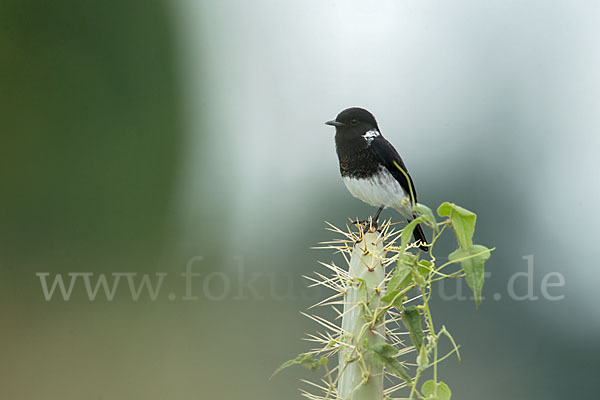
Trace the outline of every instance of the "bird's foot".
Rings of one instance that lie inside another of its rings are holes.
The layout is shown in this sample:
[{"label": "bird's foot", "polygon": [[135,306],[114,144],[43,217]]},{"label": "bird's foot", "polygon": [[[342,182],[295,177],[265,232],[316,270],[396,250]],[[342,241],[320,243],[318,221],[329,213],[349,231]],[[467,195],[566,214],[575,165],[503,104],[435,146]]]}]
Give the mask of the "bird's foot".
[{"label": "bird's foot", "polygon": [[372,232],[379,231],[378,221],[371,218],[370,218],[366,220],[355,220],[351,223],[355,225],[366,232],[370,231]]}]

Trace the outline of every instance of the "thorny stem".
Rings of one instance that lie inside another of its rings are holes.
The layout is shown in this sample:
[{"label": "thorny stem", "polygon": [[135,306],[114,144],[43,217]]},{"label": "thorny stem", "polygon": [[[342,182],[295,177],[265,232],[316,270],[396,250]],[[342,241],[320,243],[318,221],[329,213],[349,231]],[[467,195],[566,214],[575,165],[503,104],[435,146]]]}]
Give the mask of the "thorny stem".
[{"label": "thorny stem", "polygon": [[429,332],[431,339],[433,342],[434,357],[433,366],[433,380],[437,385],[437,365],[438,353],[437,338],[437,334],[434,327],[433,321],[428,303],[431,295],[430,282],[428,285],[429,291],[426,295],[424,287],[421,291],[423,296],[424,313],[427,319],[427,323],[429,328]]},{"label": "thorny stem", "polygon": [[[394,244],[402,232],[392,229],[393,224],[389,220],[376,232],[369,225],[365,233],[361,227],[358,234],[348,229],[344,231],[330,224],[329,230],[344,235],[345,239],[323,243],[326,247],[342,254],[348,266],[348,270],[340,268],[333,264],[322,264],[335,273],[329,278],[317,273],[320,280],[310,278],[315,284],[327,287],[339,293],[343,300],[336,300],[337,294],[316,304],[323,306],[330,305],[336,309],[343,323],[338,327],[319,316],[310,316],[317,322],[334,333],[311,335],[315,342],[323,344],[322,348],[313,349],[308,354],[324,354],[329,360],[336,352],[339,357],[339,366],[331,370],[323,363],[325,374],[323,386],[312,384],[323,390],[324,396],[314,395],[305,391],[304,396],[312,400],[374,400],[391,399],[391,394],[402,388],[410,388],[408,400],[418,399],[423,400],[430,393],[420,391],[418,385],[425,371],[432,367],[433,395],[438,397],[438,377],[437,364],[456,352],[459,359],[458,347],[444,326],[436,331],[429,303],[432,293],[432,284],[445,279],[465,277],[464,269],[448,273],[440,272],[452,264],[457,264],[467,259],[480,256],[493,249],[446,262],[437,268],[433,248],[448,226],[455,228],[450,217],[430,227],[433,233],[427,254],[429,262],[419,263],[419,253],[407,257],[411,260],[409,278],[403,287],[394,286],[394,297],[385,299],[387,284],[394,275],[394,267],[386,275],[384,267],[399,264],[398,258],[416,248],[414,243],[401,247]],[[422,343],[415,342],[413,336],[415,327],[404,320],[404,314],[409,308],[405,304],[421,299],[417,305],[419,324],[417,336]],[[387,374],[391,378],[404,380],[387,389],[371,390],[374,381],[378,379],[377,385],[383,385],[382,377]],[[443,334],[452,342],[453,349],[440,358],[438,352],[438,341]],[[407,347],[398,335],[409,333],[401,331],[400,319],[409,331],[414,346]],[[413,364],[399,358],[417,349],[417,363]],[[376,345],[396,346],[396,352],[376,353]],[[416,366],[412,380],[405,368]],[[416,296],[405,298],[412,289],[416,289]],[[420,327],[422,319],[425,323],[422,332]],[[335,307],[343,305],[343,313]],[[348,381],[348,374],[355,377]],[[403,305],[397,305],[400,298]],[[389,324],[398,324],[394,328]]]}]

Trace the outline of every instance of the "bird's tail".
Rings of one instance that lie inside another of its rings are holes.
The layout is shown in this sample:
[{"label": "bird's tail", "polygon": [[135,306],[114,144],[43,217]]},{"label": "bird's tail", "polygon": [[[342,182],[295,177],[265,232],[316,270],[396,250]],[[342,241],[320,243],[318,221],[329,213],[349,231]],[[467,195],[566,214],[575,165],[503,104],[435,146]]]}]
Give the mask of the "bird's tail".
[{"label": "bird's tail", "polygon": [[[430,248],[426,245],[427,241],[426,237],[420,224],[416,224],[414,231],[413,229],[413,234],[415,241],[419,241],[420,243],[419,247],[421,251],[428,252]],[[410,222],[410,220],[407,221]]]}]

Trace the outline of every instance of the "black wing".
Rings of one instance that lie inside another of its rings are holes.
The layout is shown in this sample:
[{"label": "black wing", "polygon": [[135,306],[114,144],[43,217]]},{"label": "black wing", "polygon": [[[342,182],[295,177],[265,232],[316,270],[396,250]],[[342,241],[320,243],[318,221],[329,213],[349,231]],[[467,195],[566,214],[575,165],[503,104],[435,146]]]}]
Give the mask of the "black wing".
[{"label": "black wing", "polygon": [[[384,165],[393,176],[399,183],[406,193],[410,196],[412,191],[415,203],[417,202],[417,194],[414,185],[406,167],[397,151],[395,149],[383,136],[379,135],[373,139],[369,146],[380,163]],[[403,171],[399,170],[395,163],[400,167]]]},{"label": "black wing", "polygon": [[[414,202],[417,203],[417,194],[410,176],[400,156],[393,146],[380,135],[373,139],[369,146],[381,164],[383,164],[398,182],[407,194],[414,196]],[[419,247],[422,251],[427,252],[429,248],[426,244],[427,240],[420,224],[417,224],[413,232],[413,235],[416,241],[420,241]],[[402,169],[401,171],[398,167]]]}]

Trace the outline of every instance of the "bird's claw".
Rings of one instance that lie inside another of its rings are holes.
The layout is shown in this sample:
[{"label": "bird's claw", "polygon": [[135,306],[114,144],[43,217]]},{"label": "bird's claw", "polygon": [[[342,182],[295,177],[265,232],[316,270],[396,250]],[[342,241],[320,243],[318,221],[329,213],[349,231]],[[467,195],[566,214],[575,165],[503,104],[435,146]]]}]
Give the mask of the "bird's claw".
[{"label": "bird's claw", "polygon": [[355,220],[350,222],[355,225],[363,229],[368,228],[367,231],[379,231],[378,221],[371,218],[370,218],[366,220]]}]

